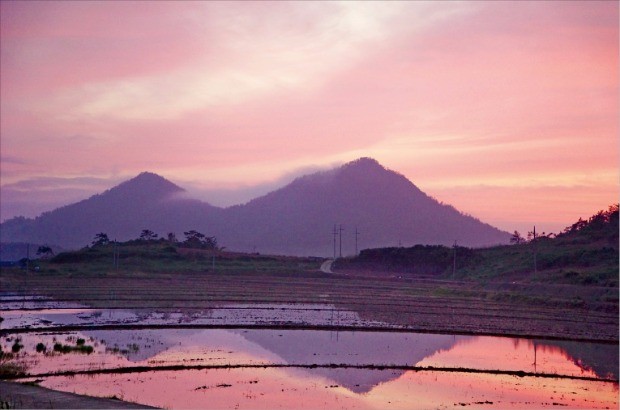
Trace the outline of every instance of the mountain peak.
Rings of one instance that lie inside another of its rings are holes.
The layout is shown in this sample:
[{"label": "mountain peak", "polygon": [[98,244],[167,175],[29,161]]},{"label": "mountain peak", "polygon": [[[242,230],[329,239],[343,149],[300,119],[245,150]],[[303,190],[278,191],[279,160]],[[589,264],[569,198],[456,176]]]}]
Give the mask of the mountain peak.
[{"label": "mountain peak", "polygon": [[147,196],[160,197],[167,196],[185,191],[185,190],[161,176],[151,172],[143,172],[135,177],[122,183],[107,192],[114,193],[136,193],[142,196]]},{"label": "mountain peak", "polygon": [[345,180],[344,185],[350,184],[363,185],[371,187],[383,186],[387,188],[391,187],[398,190],[408,190],[412,188],[417,191],[419,190],[414,184],[401,174],[385,167],[376,160],[368,157],[362,157],[345,164],[336,170],[336,174]]},{"label": "mountain peak", "polygon": [[385,170],[385,168],[376,160],[372,158],[368,157],[362,157],[347,163],[342,166],[342,169],[358,169],[363,171],[376,170]]},{"label": "mountain peak", "polygon": [[175,184],[170,183],[168,180],[161,176],[155,173],[147,171],[143,171],[135,177],[130,180],[131,181],[135,181],[152,182],[156,183],[161,182],[165,182],[173,185]]}]

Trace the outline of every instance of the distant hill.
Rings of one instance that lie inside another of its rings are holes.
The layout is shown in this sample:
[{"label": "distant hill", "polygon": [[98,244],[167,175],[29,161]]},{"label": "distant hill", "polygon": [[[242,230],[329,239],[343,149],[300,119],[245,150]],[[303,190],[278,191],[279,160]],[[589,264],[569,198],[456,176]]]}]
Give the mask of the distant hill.
[{"label": "distant hill", "polygon": [[106,232],[110,239],[126,240],[136,238],[143,229],[150,229],[162,236],[172,231],[181,239],[183,232],[192,229],[217,237],[219,244],[233,250],[277,254],[329,256],[333,254],[333,225],[342,225],[342,255],[354,254],[355,248],[355,232],[358,228],[358,249],[399,244],[410,246],[414,244],[451,244],[456,240],[462,246],[484,246],[508,242],[510,235],[441,203],[425,194],[402,175],[386,169],[373,159],[362,158],[332,170],[303,176],[282,188],[244,204],[226,208],[219,208],[198,200],[188,199],[183,189],[156,174],[144,173],[105,192],[74,204],[59,208],[33,219],[13,218],[0,225],[0,237],[3,242],[31,242],[55,244],[68,248],[87,246],[97,232]]}]

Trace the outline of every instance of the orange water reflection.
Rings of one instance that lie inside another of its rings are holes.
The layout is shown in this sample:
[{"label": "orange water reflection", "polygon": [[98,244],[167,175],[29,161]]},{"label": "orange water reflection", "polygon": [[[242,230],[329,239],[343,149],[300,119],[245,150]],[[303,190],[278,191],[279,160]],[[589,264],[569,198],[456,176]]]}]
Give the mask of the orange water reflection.
[{"label": "orange water reflection", "polygon": [[[164,408],[263,409],[287,408],[294,409],[338,408],[349,409],[421,409],[445,407],[492,408],[539,408],[561,406],[565,408],[617,408],[617,386],[612,383],[561,379],[549,379],[482,374],[407,371],[396,379],[379,385],[366,393],[358,394],[334,383],[328,376],[318,375],[312,370],[267,369],[191,370],[172,372],[152,372],[139,374],[63,377],[50,378],[43,382],[44,386],[54,389],[98,396],[115,396],[127,400]],[[369,372],[387,372],[376,370],[365,370]]]},{"label": "orange water reflection", "polygon": [[579,360],[570,357],[565,350],[557,346],[530,340],[495,337],[476,337],[461,341],[448,350],[439,351],[419,362],[418,366],[449,367],[457,366],[465,368],[495,370],[522,371],[533,373],[546,373],[573,376],[600,377],[593,370],[584,364],[578,365]]},{"label": "orange water reflection", "polygon": [[403,409],[449,407],[466,405],[475,408],[538,408],[560,406],[564,408],[618,408],[618,385],[610,382],[593,382],[565,379],[549,379],[533,377],[522,377],[501,375],[457,373],[423,372],[409,371],[395,381],[377,386],[371,393],[374,401],[391,398],[390,408],[399,408]]},{"label": "orange water reflection", "polygon": [[[571,342],[555,342],[495,337],[478,337],[381,332],[340,332],[336,338],[334,332],[297,330],[155,329],[134,331],[130,330],[28,334],[21,336],[24,348],[18,360],[27,365],[30,375],[61,370],[79,370],[142,366],[178,365],[282,364],[310,365],[315,364],[384,365],[461,368],[488,370],[523,371],[529,373],[543,373],[569,376],[606,377],[617,379],[617,346]],[[95,347],[92,355],[68,354],[35,354],[36,343],[44,343],[50,350],[55,342],[74,343],[77,338],[83,338]],[[6,339],[0,340],[3,350],[9,351],[12,343]]]}]

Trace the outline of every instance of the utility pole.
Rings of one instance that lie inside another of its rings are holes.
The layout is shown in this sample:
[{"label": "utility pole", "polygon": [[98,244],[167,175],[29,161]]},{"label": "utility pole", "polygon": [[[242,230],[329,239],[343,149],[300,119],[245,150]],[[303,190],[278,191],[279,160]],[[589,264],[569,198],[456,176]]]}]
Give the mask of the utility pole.
[{"label": "utility pole", "polygon": [[26,271],[24,277],[24,292],[22,308],[25,308],[26,304],[26,294],[28,293],[27,286],[27,282],[29,270],[29,249],[30,245],[31,244],[27,243],[26,256]]},{"label": "utility pole", "polygon": [[30,259],[29,252],[30,245],[31,244],[27,243],[27,247],[26,252],[27,250],[26,261],[26,272],[30,271],[29,270],[29,257]]},{"label": "utility pole", "polygon": [[334,261],[336,258],[336,237],[338,233],[337,231],[336,224],[334,224],[333,231],[333,255]]},{"label": "utility pole", "polygon": [[536,228],[534,225],[533,233],[533,237],[534,255],[534,275],[537,275],[537,252],[536,233]]},{"label": "utility pole", "polygon": [[115,237],[113,247],[113,265],[114,269],[118,269],[117,249],[117,241]]},{"label": "utility pole", "polygon": [[344,229],[340,223],[339,228],[339,249],[339,255],[342,259],[342,232]]},{"label": "utility pole", "polygon": [[453,247],[454,248],[453,257],[453,279],[455,279],[456,269],[456,256],[457,246],[457,242],[455,239]]},{"label": "utility pole", "polygon": [[359,255],[358,254],[358,237],[360,233],[358,231],[356,226],[355,231],[355,256]]}]

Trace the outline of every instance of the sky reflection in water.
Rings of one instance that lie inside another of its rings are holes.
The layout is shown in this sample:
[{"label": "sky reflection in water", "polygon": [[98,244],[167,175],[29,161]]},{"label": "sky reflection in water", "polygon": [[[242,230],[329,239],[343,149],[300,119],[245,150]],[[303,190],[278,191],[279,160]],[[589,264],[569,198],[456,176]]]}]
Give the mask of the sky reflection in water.
[{"label": "sky reflection in water", "polygon": [[[283,365],[327,365],[331,364],[387,366],[391,365],[513,371],[618,379],[618,345],[559,341],[391,332],[246,329],[130,329],[122,330],[84,330],[77,332],[31,332],[19,335],[24,348],[13,362],[24,364],[31,375],[62,371],[109,369],[140,366]],[[553,407],[561,404],[565,408],[617,408],[618,383],[459,372],[340,368],[258,368],[212,369],[173,371],[151,371],[139,373],[62,376],[42,376],[42,385],[54,389],[99,396],[114,396],[141,403],[170,408],[421,408],[468,405],[475,407]],[[64,324],[141,323],[164,323],[212,321],[233,322],[272,320],[275,316],[299,323],[329,323],[334,316],[333,307],[321,305],[288,306],[283,310],[278,306],[267,306],[254,310],[235,305],[210,309],[201,314],[82,309],[77,306],[33,306],[44,308],[40,311],[3,311],[3,329],[19,328],[30,325],[51,327]],[[36,343],[44,343],[50,352],[54,343],[74,344],[79,337],[95,348],[92,354],[43,354],[35,352]],[[335,317],[345,323],[361,323],[355,312],[338,312]],[[15,335],[0,337],[3,351],[10,351]],[[50,303],[36,300],[33,304]]]},{"label": "sky reflection in water", "polygon": [[[258,364],[314,364],[393,365],[457,367],[487,370],[518,370],[574,376],[604,377],[605,366],[591,361],[600,356],[617,365],[617,345],[575,343],[571,352],[548,341],[486,337],[380,332],[341,332],[298,330],[239,329],[149,329],[145,330],[103,330],[50,334],[27,333],[21,336],[25,352],[19,360],[27,364],[31,374],[62,370],[78,370],[135,366]],[[115,396],[146,404],[176,408],[200,407],[227,408],[243,407],[258,408],[386,408],[424,408],[465,403],[477,406],[493,404],[498,407],[543,406],[561,403],[578,408],[617,407],[617,384],[577,380],[522,377],[503,375],[394,370],[307,368],[245,368],[241,369],[210,369],[64,377],[46,377],[41,385],[55,389],[100,396]],[[44,355],[35,353],[34,346],[41,341],[51,349],[53,342],[72,343],[79,336],[96,347],[93,355],[65,354]],[[3,338],[3,350],[10,350],[10,342]],[[582,346],[580,358],[575,346]],[[598,356],[587,353],[593,351],[599,352]]]}]

